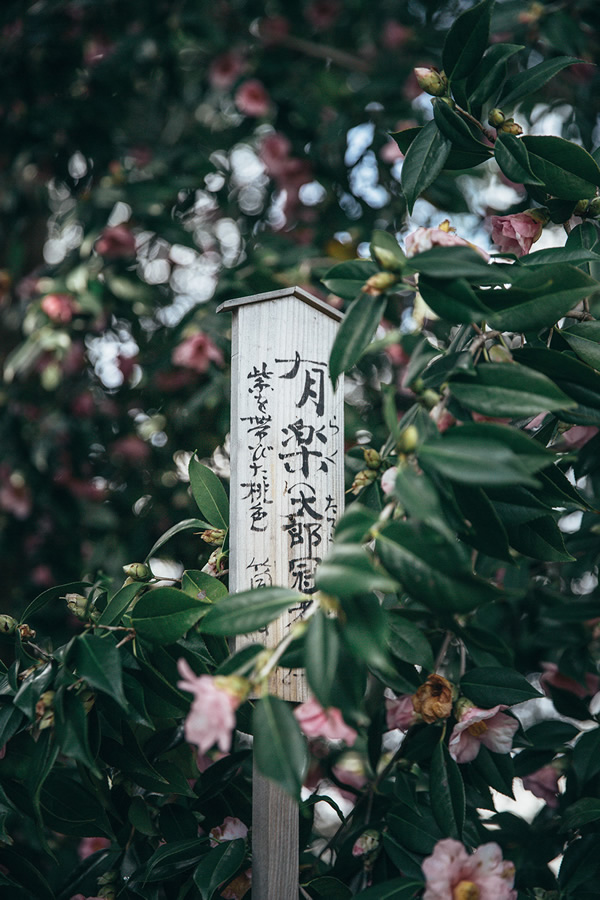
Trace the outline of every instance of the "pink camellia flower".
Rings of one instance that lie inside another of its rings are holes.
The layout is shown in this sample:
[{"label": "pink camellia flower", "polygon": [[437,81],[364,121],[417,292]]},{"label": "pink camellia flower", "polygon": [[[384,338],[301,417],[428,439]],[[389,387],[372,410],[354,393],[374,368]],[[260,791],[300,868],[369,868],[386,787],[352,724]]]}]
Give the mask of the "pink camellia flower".
[{"label": "pink camellia flower", "polygon": [[217,678],[207,675],[196,676],[185,659],[180,658],[177,665],[183,680],[178,683],[178,687],[193,694],[194,699],[185,722],[185,736],[187,741],[196,745],[201,754],[205,754],[215,743],[222,752],[229,752],[232,735],[236,723],[235,710],[239,705],[240,697],[225,689],[221,683],[227,679]]},{"label": "pink camellia flower", "polygon": [[540,678],[540,684],[544,692],[549,696],[550,694],[548,688],[552,687],[569,692],[582,699],[597,692],[600,687],[600,679],[595,675],[591,673],[586,673],[585,678],[585,686],[574,679],[561,673],[555,663],[547,662],[542,662],[542,667],[544,670]]},{"label": "pink camellia flower", "polygon": [[104,228],[95,245],[96,252],[107,259],[115,259],[125,257],[130,257],[135,254],[136,246],[135,236],[127,225],[121,224],[114,226],[108,226]]},{"label": "pink camellia flower", "polygon": [[246,69],[246,64],[242,56],[238,53],[229,51],[214,58],[210,64],[208,71],[208,78],[212,87],[221,90],[225,90],[229,89]]},{"label": "pink camellia flower", "polygon": [[31,492],[22,475],[17,472],[11,472],[8,466],[2,465],[0,468],[0,509],[10,513],[20,520],[24,520],[30,515],[32,508],[32,497]]},{"label": "pink camellia flower", "polygon": [[285,40],[289,33],[289,22],[284,16],[266,16],[259,21],[258,30],[260,38],[265,45],[275,45]]},{"label": "pink camellia flower", "polygon": [[416,721],[416,717],[411,694],[405,694],[396,699],[386,698],[385,702],[386,708],[386,721],[388,730],[392,730],[397,728],[406,731]]},{"label": "pink camellia flower", "polygon": [[587,426],[575,425],[567,430],[561,435],[560,446],[568,450],[578,449],[582,447],[589,441],[598,434],[598,428],[594,426]]},{"label": "pink camellia flower", "polygon": [[304,734],[309,737],[322,737],[328,740],[342,740],[349,746],[353,745],[357,737],[357,732],[345,723],[339,708],[331,707],[324,709],[314,697],[294,709],[294,714]]},{"label": "pink camellia flower", "polygon": [[461,716],[459,721],[454,727],[449,744],[450,755],[459,763],[468,763],[475,759],[482,743],[493,752],[505,754],[510,752],[514,735],[518,728],[518,722],[501,711],[508,707],[501,704],[489,709],[482,709],[474,706],[468,707]]},{"label": "pink camellia flower", "polygon": [[381,35],[381,42],[384,47],[389,50],[394,50],[399,49],[412,39],[414,33],[412,29],[399,23],[398,21],[389,19],[384,23]]},{"label": "pink camellia flower", "polygon": [[124,461],[134,465],[143,463],[147,461],[151,453],[150,448],[147,443],[135,435],[125,435],[114,442],[110,447],[110,455],[116,459]]},{"label": "pink camellia flower", "polygon": [[81,860],[85,859],[94,853],[107,848],[110,846],[110,840],[105,837],[98,836],[96,837],[84,837],[79,843],[77,850],[79,857]]},{"label": "pink camellia flower", "polygon": [[257,79],[249,79],[241,84],[234,95],[234,101],[236,106],[240,112],[247,116],[258,117],[263,117],[268,113],[270,106],[270,98],[262,82]]},{"label": "pink camellia flower", "polygon": [[448,837],[438,842],[435,846],[432,854],[423,861],[422,870],[427,880],[423,900],[516,900],[517,893],[513,888],[515,869],[511,862],[503,860],[501,848],[495,843],[489,843],[479,846],[472,855],[468,855],[462,843]]},{"label": "pink camellia flower", "polygon": [[266,137],[260,146],[259,155],[266,168],[268,174],[275,178],[279,177],[285,174],[291,149],[291,144],[287,137],[280,133],[276,132]]},{"label": "pink camellia flower", "polygon": [[227,816],[224,820],[222,824],[211,829],[209,833],[211,847],[216,847],[221,843],[231,841],[240,838],[246,838],[248,831],[248,827],[239,819],[235,817]]},{"label": "pink camellia flower", "polygon": [[530,775],[523,777],[522,781],[525,789],[532,792],[537,797],[543,799],[550,808],[558,808],[558,802],[559,792],[558,781],[559,775],[555,768],[551,765],[547,765]]},{"label": "pink camellia flower", "polygon": [[62,293],[52,293],[45,296],[42,300],[40,306],[42,310],[52,321],[63,324],[70,322],[74,313],[78,308],[78,304],[71,295]]},{"label": "pink camellia flower", "polygon": [[492,241],[497,244],[503,253],[513,253],[520,257],[530,252],[532,244],[540,238],[543,228],[543,222],[538,221],[526,212],[504,216],[493,216],[491,220],[492,228]]},{"label": "pink camellia flower", "polygon": [[398,470],[398,466],[393,466],[384,472],[381,479],[381,488],[384,494],[387,495],[393,491],[395,487]]},{"label": "pink camellia flower", "polygon": [[466,246],[477,251],[486,261],[489,260],[489,255],[483,250],[470,243],[457,235],[450,230],[447,220],[438,228],[430,228],[420,227],[406,237],[405,241],[406,255],[411,257],[417,254],[431,249],[435,246]]},{"label": "pink camellia flower", "polygon": [[224,358],[222,353],[209,336],[202,332],[198,332],[183,340],[173,351],[171,359],[174,365],[178,365],[195,371],[201,374],[208,372],[211,361],[220,366],[224,365]]}]

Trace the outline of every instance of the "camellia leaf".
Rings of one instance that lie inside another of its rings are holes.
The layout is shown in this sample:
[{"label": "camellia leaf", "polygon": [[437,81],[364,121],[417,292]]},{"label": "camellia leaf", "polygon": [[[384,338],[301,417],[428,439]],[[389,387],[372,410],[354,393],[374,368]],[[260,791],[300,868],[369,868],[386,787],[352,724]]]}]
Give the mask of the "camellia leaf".
[{"label": "camellia leaf", "polygon": [[584,62],[574,57],[561,56],[554,59],[545,61],[511,77],[507,81],[498,104],[504,110],[513,106],[536,91],[567,66]]},{"label": "camellia leaf", "polygon": [[551,136],[525,135],[520,140],[524,143],[529,155],[530,167],[536,176],[554,196],[562,199],[575,200],[590,198],[595,195],[596,186],[600,186],[600,168],[591,155],[583,148],[578,145],[559,137]]},{"label": "camellia leaf", "polygon": [[488,318],[491,313],[464,278],[459,278],[450,280],[437,278],[432,275],[421,275],[419,282],[419,290],[427,305],[441,318],[454,323],[464,323],[479,322]]},{"label": "camellia leaf", "polygon": [[569,345],[583,361],[597,370],[600,370],[600,321],[589,321],[580,323],[570,326],[568,329],[560,331],[561,336],[566,340]]},{"label": "camellia leaf", "polygon": [[537,373],[532,377],[533,371],[516,363],[485,363],[477,367],[476,376],[463,376],[459,374],[452,377],[449,383],[450,392],[466,407],[487,416],[517,418],[537,414],[546,410],[550,411],[577,406],[577,404],[555,385],[547,376]]},{"label": "camellia leaf", "polygon": [[439,741],[432,756],[430,774],[430,795],[432,810],[437,823],[445,837],[462,840],[462,830],[464,825],[466,805],[463,781],[457,764],[451,756],[443,741]]},{"label": "camellia leaf", "polygon": [[189,469],[190,484],[194,498],[201,512],[213,527],[219,529],[227,529],[229,520],[229,504],[226,492],[220,480],[213,471],[199,462],[195,457],[191,457]]},{"label": "camellia leaf", "polygon": [[468,79],[466,88],[471,107],[479,107],[488,100],[493,101],[504,81],[506,70],[506,63],[508,59],[521,50],[525,49],[523,45],[518,45],[499,43],[488,47],[479,63]]},{"label": "camellia leaf", "polygon": [[280,614],[291,607],[297,607],[307,600],[306,596],[290,588],[274,587],[264,587],[229,595],[210,608],[202,623],[202,631],[208,634],[229,636],[251,632],[267,625]]},{"label": "camellia leaf", "polygon": [[484,1],[462,13],[453,23],[446,37],[442,53],[443,68],[449,80],[454,80],[462,79],[470,75],[478,64],[488,43],[491,15],[493,0],[482,0]]},{"label": "camellia leaf", "polygon": [[423,883],[402,878],[394,878],[368,888],[355,895],[360,900],[412,900],[423,888]]},{"label": "camellia leaf", "polygon": [[513,705],[537,697],[544,696],[529,683],[526,678],[517,671],[502,667],[483,667],[470,670],[461,679],[461,692],[478,706],[488,709],[499,704]]},{"label": "camellia leaf", "polygon": [[209,523],[197,518],[190,518],[180,522],[168,529],[154,544],[146,557],[146,561],[152,557],[169,539],[175,535],[184,531],[194,530],[200,532],[208,529],[212,526]]},{"label": "camellia leaf", "polygon": [[331,706],[331,690],[336,674],[340,649],[340,640],[336,621],[328,617],[319,609],[316,614],[310,619],[305,646],[305,660],[307,680],[315,696],[324,708]]},{"label": "camellia leaf", "polygon": [[20,623],[27,623],[28,618],[32,616],[50,602],[56,599],[65,597],[67,593],[81,593],[92,587],[91,582],[80,581],[61,585],[47,589],[36,597],[25,609],[20,618]]},{"label": "camellia leaf", "polygon": [[75,666],[76,674],[83,679],[92,687],[112,697],[123,709],[127,709],[128,705],[123,691],[121,658],[113,637],[109,634],[102,637],[90,633],[77,636],[73,644],[69,657]]},{"label": "camellia leaf", "polygon": [[582,734],[575,745],[572,758],[572,763],[580,790],[582,790],[585,784],[592,778],[597,775],[600,770],[600,728],[596,728],[591,731]]},{"label": "camellia leaf", "polygon": [[569,562],[574,560],[573,556],[566,550],[562,533],[553,517],[549,515],[545,515],[522,524],[516,524],[506,523],[509,541],[512,547],[524,555],[536,559],[553,562]]},{"label": "camellia leaf", "polygon": [[387,302],[387,296],[383,294],[374,296],[361,293],[349,307],[338,329],[331,352],[329,363],[330,376],[334,387],[341,373],[348,371],[356,363],[371,340],[383,316]]},{"label": "camellia leaf", "polygon": [[416,815],[414,811],[404,805],[397,806],[393,813],[388,814],[388,824],[393,836],[397,839],[401,846],[412,852],[428,856],[432,852],[435,845],[443,836],[431,814],[427,817]]},{"label": "camellia leaf", "polygon": [[257,767],[263,775],[279,784],[281,788],[293,797],[298,798],[308,763],[308,754],[306,742],[302,735],[297,721],[289,705],[284,701],[276,697],[268,695],[262,697],[256,704],[253,717],[254,756]]},{"label": "camellia leaf", "polygon": [[[386,231],[376,230],[372,232],[371,243],[371,255],[374,259],[379,261],[384,269],[394,271],[400,271],[406,263],[406,257],[394,236]],[[382,251],[388,261],[386,265],[382,265]]]},{"label": "camellia leaf", "polygon": [[349,260],[336,265],[328,271],[322,281],[325,286],[333,293],[345,300],[354,300],[361,291],[368,279],[380,270],[377,264],[370,260]]},{"label": "camellia leaf", "polygon": [[[503,271],[499,272],[500,267],[496,265],[489,265],[483,257],[475,250],[467,246],[436,246],[429,250],[417,254],[409,259],[408,266],[414,271],[434,279],[448,279],[448,273],[452,272],[453,278],[464,278],[480,284],[492,284],[510,281],[512,273]],[[502,266],[504,271],[508,266]]]},{"label": "camellia leaf", "polygon": [[509,180],[517,183],[542,185],[541,181],[532,172],[526,145],[514,135],[499,132],[494,147],[494,156],[500,168]]},{"label": "camellia leaf", "polygon": [[563,817],[563,821],[560,828],[561,832],[578,829],[587,824],[600,820],[600,800],[592,797],[583,797],[568,807],[564,812]]},{"label": "camellia leaf", "polygon": [[246,842],[242,837],[229,841],[225,841],[213,849],[203,858],[194,871],[193,880],[200,893],[202,900],[210,900],[219,886],[232,879],[244,861],[246,850]]},{"label": "camellia leaf", "polygon": [[432,183],[442,171],[451,148],[451,143],[441,132],[433,119],[421,129],[408,148],[402,167],[401,182],[409,213],[412,213],[415,201]]},{"label": "camellia leaf", "polygon": [[216,602],[228,594],[227,588],[223,583],[213,576],[199,570],[187,570],[183,573],[182,580],[182,590],[190,595],[204,602]]},{"label": "camellia leaf", "polygon": [[207,605],[175,587],[164,586],[153,589],[140,598],[131,615],[131,621],[137,635],[152,643],[161,644],[173,643],[185,634],[207,611]]},{"label": "camellia leaf", "polygon": [[388,641],[390,649],[395,656],[406,662],[423,666],[428,671],[434,671],[434,659],[430,643],[425,637],[421,629],[413,622],[406,618],[400,612],[388,611],[388,624],[389,628]]},{"label": "camellia leaf", "polygon": [[385,573],[377,571],[367,550],[360,545],[345,543],[340,545],[336,544],[316,570],[315,583],[318,589],[334,595],[344,597],[367,593],[377,590],[385,592],[393,592],[397,587],[397,583]]},{"label": "camellia leaf", "polygon": [[101,614],[98,620],[98,625],[113,625],[121,620],[122,616],[130,606],[137,595],[145,585],[139,582],[133,582],[122,586],[113,596]]},{"label": "camellia leaf", "polygon": [[475,137],[464,119],[442,100],[436,98],[433,104],[434,118],[439,129],[446,138],[452,142],[453,148],[463,151],[481,153],[482,161],[493,156],[491,149]]}]

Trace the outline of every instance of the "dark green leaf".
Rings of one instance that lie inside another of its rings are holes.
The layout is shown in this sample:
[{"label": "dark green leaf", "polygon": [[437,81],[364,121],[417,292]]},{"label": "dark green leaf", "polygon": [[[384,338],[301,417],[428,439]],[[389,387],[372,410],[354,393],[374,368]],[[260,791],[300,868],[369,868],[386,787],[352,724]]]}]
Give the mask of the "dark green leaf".
[{"label": "dark green leaf", "polygon": [[488,556],[510,562],[512,558],[510,552],[506,531],[500,519],[486,493],[480,488],[458,483],[453,486],[453,495],[464,518],[464,525],[458,529],[461,537],[465,541],[471,546]]},{"label": "dark green leaf", "polygon": [[312,898],[325,898],[325,900],[351,900],[352,896],[351,890],[339,880],[330,876],[322,876],[303,884],[305,889]]},{"label": "dark green leaf", "polygon": [[492,150],[475,137],[464,119],[442,100],[435,99],[433,104],[434,116],[435,121],[441,133],[452,142],[453,148],[470,152],[480,153],[483,161],[492,157]]},{"label": "dark green leaf", "polygon": [[168,644],[173,643],[185,634],[207,611],[207,605],[184,592],[173,587],[164,586],[153,589],[140,598],[131,614],[131,622],[138,636],[153,643],[160,644]]},{"label": "dark green leaf", "polygon": [[464,406],[489,417],[502,417],[517,418],[536,415],[541,412],[573,407],[578,405],[558,388],[549,378],[516,363],[488,363],[477,366],[476,375],[465,376],[459,373],[452,377],[449,384],[450,391]]},{"label": "dark green leaf", "polygon": [[462,840],[462,831],[464,824],[466,807],[464,786],[458,765],[450,755],[444,743],[440,740],[432,756],[430,772],[430,797],[433,814],[443,835],[458,840]]},{"label": "dark green leaf", "polygon": [[354,501],[338,521],[335,530],[335,538],[337,543],[363,543],[372,527],[378,519],[377,514],[372,510],[367,508]]},{"label": "dark green leaf", "polygon": [[386,294],[375,296],[360,294],[350,306],[337,332],[331,352],[329,363],[330,377],[335,386],[340,375],[348,370],[356,363],[371,340],[383,316],[387,302]]},{"label": "dark green leaf", "polygon": [[199,462],[196,457],[192,457],[189,466],[189,474],[192,493],[199,509],[213,527],[220,529],[227,529],[229,521],[229,505],[227,495],[221,481],[213,471]]},{"label": "dark green leaf", "polygon": [[[566,249],[589,250],[597,253],[600,240],[599,231],[595,224],[590,221],[586,221],[573,228],[567,238],[566,245]],[[598,161],[596,155],[593,156]]]},{"label": "dark green leaf", "polygon": [[127,709],[127,702],[123,692],[121,658],[113,638],[110,634],[103,637],[91,634],[78,635],[73,644],[70,659],[74,664],[77,675],[82,678],[92,687],[112,697],[123,709]]},{"label": "dark green leaf", "polygon": [[346,300],[354,300],[361,292],[367,280],[379,271],[377,264],[369,260],[349,260],[336,265],[328,271],[322,281],[328,290]]},{"label": "dark green leaf", "polygon": [[149,859],[132,874],[131,879],[132,884],[148,882],[167,881],[175,876],[192,868],[206,855],[206,844],[197,837],[192,840],[173,841],[158,847]]},{"label": "dark green leaf", "polygon": [[499,704],[513,705],[535,697],[544,696],[530,684],[524,676],[514,670],[502,667],[484,667],[471,670],[465,674],[461,680],[461,692],[478,706],[489,709]]},{"label": "dark green leaf", "polygon": [[484,0],[482,2],[462,13],[453,23],[446,37],[442,53],[443,68],[449,80],[457,80],[469,76],[478,64],[488,43],[491,15],[493,0]]},{"label": "dark green leaf", "polygon": [[393,264],[387,264],[381,268],[394,271],[401,271],[406,263],[406,256],[400,247],[396,238],[388,232],[378,230],[374,230],[371,239],[371,255],[373,259],[378,260],[379,256],[378,251],[383,251],[387,259],[393,259]]},{"label": "dark green leaf", "polygon": [[67,593],[84,593],[93,585],[89,582],[83,581],[79,581],[50,588],[38,595],[25,609],[20,619],[20,623],[27,623],[29,618],[32,616],[47,604],[59,598],[64,598]]},{"label": "dark green leaf", "polygon": [[[568,395],[578,402],[583,410],[588,406],[587,415],[593,415],[593,410],[600,410],[600,374],[587,365],[564,353],[552,350],[532,348],[524,348],[514,352],[514,356],[518,361],[547,375]],[[586,421],[577,422],[579,408],[571,411],[564,411],[560,417],[566,421],[574,421],[578,424],[591,424]]]},{"label": "dark green leaf", "polygon": [[118,623],[144,585],[143,583],[133,582],[122,586],[113,596],[100,616],[98,620],[98,625],[113,625]]},{"label": "dark green leaf", "polygon": [[515,525],[506,524],[510,544],[516,550],[526,556],[546,561],[560,562],[573,561],[573,557],[566,550],[562,533],[551,514],[533,519],[527,523]]},{"label": "dark green leaf", "polygon": [[500,754],[489,751],[485,746],[480,745],[479,751],[475,759],[470,765],[479,775],[483,780],[485,784],[502,793],[510,798],[514,799],[513,789],[514,767],[510,754]]},{"label": "dark green leaf", "polygon": [[226,586],[216,578],[199,570],[187,570],[183,573],[182,582],[182,590],[186,593],[202,602],[217,602],[228,593]]},{"label": "dark green leaf", "polygon": [[288,703],[276,697],[268,695],[263,697],[257,702],[253,716],[254,756],[257,767],[264,776],[276,782],[280,787],[294,798],[298,798],[308,763],[307,745]]},{"label": "dark green leaf", "polygon": [[563,820],[560,829],[561,832],[578,829],[592,822],[600,820],[600,800],[592,797],[584,797],[575,802],[566,809],[563,814]]},{"label": "dark green leaf", "polygon": [[211,527],[209,523],[196,518],[190,518],[180,522],[168,529],[155,543],[147,555],[146,561],[152,557],[169,539],[175,535],[184,531],[194,530],[199,533]]},{"label": "dark green leaf", "polygon": [[415,202],[422,192],[430,186],[443,169],[452,144],[440,132],[436,123],[432,120],[425,125],[414,139],[406,153],[402,169],[401,182],[409,213],[412,213]]},{"label": "dark green leaf", "polygon": [[88,716],[81,700],[74,692],[62,688],[56,692],[53,703],[54,709],[56,738],[60,744],[61,752],[64,756],[72,758],[82,763],[94,773],[97,777],[101,777],[90,748],[88,737]]},{"label": "dark green leaf", "polygon": [[372,594],[363,596],[345,597],[342,602],[342,607],[346,621],[342,628],[342,635],[355,656],[363,660],[366,664],[375,668],[383,675],[391,669],[387,651],[388,624],[386,614],[376,596]]},{"label": "dark green leaf", "polygon": [[306,676],[312,691],[324,708],[331,706],[331,690],[336,674],[338,662],[340,641],[336,622],[325,615],[322,611],[318,610],[309,623],[305,646],[305,654]]},{"label": "dark green leaf", "polygon": [[568,723],[555,720],[551,721],[542,722],[527,729],[525,733],[525,739],[537,750],[553,750],[555,751],[571,741],[579,734],[579,729]]},{"label": "dark green leaf", "polygon": [[103,808],[95,794],[86,788],[68,773],[57,769],[47,778],[41,791],[40,804],[45,824],[50,828],[63,834],[73,835],[81,837],[93,837],[102,834],[111,837],[110,824]]},{"label": "dark green leaf", "polygon": [[194,882],[200,893],[202,900],[210,900],[219,886],[232,879],[244,861],[246,850],[246,843],[244,839],[237,839],[226,841],[210,851],[201,861],[196,868],[193,875]]},{"label": "dark green leaf", "polygon": [[465,246],[438,246],[411,257],[408,264],[411,270],[436,279],[448,279],[449,273],[455,279],[463,278],[471,280],[481,284],[497,284],[502,273],[503,280],[508,280],[512,276],[507,272],[500,273],[498,265],[491,265],[475,250]]},{"label": "dark green leaf", "polygon": [[569,345],[583,361],[597,370],[600,370],[600,321],[589,321],[572,325],[567,329],[560,332],[561,336],[566,340]]},{"label": "dark green leaf", "polygon": [[574,57],[560,56],[554,59],[545,61],[513,76],[507,81],[498,104],[502,109],[508,109],[538,90],[559,72],[567,66],[584,62]]},{"label": "dark green leaf", "polygon": [[520,50],[524,49],[524,45],[517,45],[502,43],[498,43],[487,48],[482,59],[468,79],[467,86],[471,108],[480,106],[488,101],[493,102],[505,78],[507,60]]},{"label": "dark green leaf", "polygon": [[486,319],[492,313],[478,297],[464,278],[457,278],[450,280],[443,280],[432,275],[421,275],[419,282],[419,290],[427,305],[441,318],[454,323],[464,323],[479,322]]},{"label": "dark green leaf", "polygon": [[229,595],[209,610],[202,623],[202,631],[209,634],[227,636],[252,632],[267,625],[283,612],[291,607],[297,607],[307,600],[305,596],[290,588],[265,587]]},{"label": "dark green leaf", "polygon": [[582,734],[575,745],[572,758],[572,763],[580,790],[583,790],[585,784],[600,772],[600,728],[597,727],[591,731]]},{"label": "dark green leaf", "polygon": [[414,811],[406,807],[396,807],[394,813],[388,814],[388,822],[390,830],[401,846],[412,852],[425,855],[432,853],[434,846],[443,836],[433,818],[415,815]]},{"label": "dark green leaf", "polygon": [[533,172],[554,196],[562,199],[573,200],[592,198],[595,194],[595,188],[600,185],[600,168],[591,155],[578,145],[559,137],[551,136],[527,135],[521,138],[528,152],[530,165]]},{"label": "dark green leaf", "polygon": [[526,145],[514,135],[499,132],[494,148],[494,156],[500,168],[508,179],[518,184],[543,184],[532,172]]},{"label": "dark green leaf", "polygon": [[356,896],[362,900],[412,900],[423,888],[423,883],[418,881],[409,881],[404,877],[387,880],[383,883],[378,884],[359,892]]},{"label": "dark green leaf", "polygon": [[53,680],[55,675],[55,666],[48,664],[41,666],[23,680],[13,700],[14,706],[21,711],[31,720],[35,718],[35,708],[40,696],[48,687]]},{"label": "dark green leaf", "polygon": [[397,583],[384,573],[376,569],[372,558],[364,547],[358,544],[345,543],[335,545],[316,570],[315,583],[318,589],[330,594],[342,597],[349,597],[377,590],[385,592],[393,592],[397,587]]},{"label": "dark green leaf", "polygon": [[430,644],[419,627],[399,612],[389,611],[388,616],[389,633],[388,640],[390,649],[395,656],[406,662],[420,665],[428,671],[433,671],[434,667],[433,653]]},{"label": "dark green leaf", "polygon": [[541,265],[549,263],[567,263],[571,265],[579,266],[594,261],[600,261],[600,255],[592,251],[584,249],[569,249],[566,245],[565,247],[549,248],[529,253],[519,259],[519,264],[526,267]]}]

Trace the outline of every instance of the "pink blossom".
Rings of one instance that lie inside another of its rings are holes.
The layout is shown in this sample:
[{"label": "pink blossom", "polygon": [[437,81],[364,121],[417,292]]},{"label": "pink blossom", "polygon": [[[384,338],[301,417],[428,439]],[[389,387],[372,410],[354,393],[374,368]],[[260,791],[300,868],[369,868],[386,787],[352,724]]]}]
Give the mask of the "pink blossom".
[{"label": "pink blossom", "polygon": [[140,464],[147,461],[151,453],[150,448],[147,443],[135,435],[125,435],[114,442],[110,447],[110,455],[116,459],[125,461],[132,464]]},{"label": "pink blossom", "polygon": [[379,155],[382,160],[390,165],[404,158],[404,154],[403,154],[395,140],[392,137],[387,143],[382,146],[379,152]]},{"label": "pink blossom", "polygon": [[490,709],[482,709],[474,706],[468,708],[461,716],[459,721],[454,727],[449,744],[450,755],[459,763],[468,763],[475,759],[482,743],[493,752],[505,754],[510,752],[514,735],[518,728],[518,722],[501,711],[508,707],[504,705],[498,705]]},{"label": "pink blossom", "polygon": [[341,11],[341,4],[336,0],[315,0],[305,8],[305,17],[316,30],[323,30],[332,27],[335,23]]},{"label": "pink blossom", "polygon": [[523,785],[526,790],[530,791],[537,797],[543,799],[550,808],[557,808],[559,791],[558,782],[559,775],[555,768],[551,765],[547,765],[530,775],[523,777]]},{"label": "pink blossom", "polygon": [[561,673],[555,663],[549,662],[542,662],[542,667],[544,671],[540,678],[540,684],[544,692],[549,696],[550,694],[548,688],[552,687],[569,692],[582,699],[597,692],[600,686],[600,680],[597,676],[590,673],[585,673],[585,686],[581,684],[574,679]]},{"label": "pink blossom", "polygon": [[470,243],[452,232],[443,228],[430,228],[420,227],[406,237],[405,241],[406,255],[410,257],[431,249],[435,246],[466,246],[477,251],[486,261],[490,258],[486,252]]},{"label": "pink blossom", "polygon": [[233,51],[229,51],[214,58],[210,64],[208,72],[209,81],[212,87],[217,89],[224,90],[229,89],[245,70],[246,66],[244,59],[240,54]]},{"label": "pink blossom", "polygon": [[215,678],[208,675],[196,676],[184,658],[178,660],[178,669],[184,680],[178,682],[178,687],[193,694],[194,699],[185,722],[185,736],[187,741],[196,745],[203,755],[216,743],[221,751],[229,752],[232,734],[236,723],[235,710],[239,704],[239,698],[217,686]]},{"label": "pink blossom", "polygon": [[10,513],[20,520],[24,520],[30,515],[32,508],[32,501],[31,492],[22,475],[16,472],[11,473],[7,465],[0,466],[0,509]]},{"label": "pink blossom", "polygon": [[260,38],[265,45],[275,45],[284,41],[289,32],[289,22],[284,16],[268,16],[260,20],[258,28]]},{"label": "pink blossom", "polygon": [[[346,799],[355,802],[357,798],[357,794],[364,786],[367,782],[367,778],[364,771],[362,764],[356,765],[355,760],[347,760],[346,765],[340,764],[333,766],[331,771],[335,778],[340,784],[334,784],[341,795]],[[343,784],[356,790],[348,790],[344,789]],[[354,768],[347,768],[347,765],[352,765]]]},{"label": "pink blossom", "polygon": [[328,740],[343,740],[349,746],[353,745],[357,737],[357,732],[345,723],[339,708],[331,707],[324,709],[315,698],[311,698],[293,710],[304,734],[309,737],[322,737]]},{"label": "pink blossom", "polygon": [[77,850],[79,857],[81,860],[85,859],[96,852],[108,848],[110,845],[110,840],[105,837],[99,836],[95,837],[84,837],[79,843]]},{"label": "pink blossom", "polygon": [[399,729],[406,731],[416,720],[415,712],[412,700],[412,695],[405,694],[396,699],[386,698],[385,702],[386,708],[386,721],[388,730]]},{"label": "pink blossom", "polygon": [[114,259],[133,256],[135,254],[136,246],[135,236],[127,225],[122,224],[114,226],[108,226],[104,228],[95,245],[96,252],[107,259]]},{"label": "pink blossom", "polygon": [[222,353],[209,336],[202,332],[198,332],[183,340],[173,351],[171,359],[174,365],[182,366],[202,374],[207,372],[212,361],[221,367],[224,363],[224,358]]},{"label": "pink blossom", "polygon": [[544,225],[525,212],[506,216],[493,216],[491,220],[492,228],[492,241],[497,244],[503,253],[513,253],[519,256],[529,253],[532,244],[540,238]]},{"label": "pink blossom", "polygon": [[593,426],[586,426],[576,425],[563,432],[559,445],[565,445],[565,449],[571,450],[581,448],[590,440],[598,434],[598,428]]},{"label": "pink blossom", "polygon": [[463,844],[449,837],[440,841],[435,845],[433,853],[423,861],[422,868],[426,881],[426,887],[422,900],[516,900],[517,893],[513,888],[515,869],[511,862],[503,860],[501,848],[495,843],[488,843],[480,846],[469,857]]},{"label": "pink blossom", "polygon": [[247,116],[258,117],[263,117],[268,113],[270,106],[270,98],[263,84],[257,79],[249,79],[241,84],[234,95],[234,101],[236,106],[240,112]]},{"label": "pink blossom", "polygon": [[261,145],[259,153],[261,159],[264,164],[269,175],[276,178],[285,174],[291,148],[291,144],[287,137],[280,133],[273,133],[265,138]]},{"label": "pink blossom", "polygon": [[384,24],[381,36],[381,42],[384,47],[389,50],[394,50],[399,49],[412,39],[413,35],[413,30],[395,20],[389,19]]},{"label": "pink blossom", "polygon": [[373,829],[368,829],[361,834],[356,840],[352,848],[352,854],[354,857],[367,856],[372,857],[379,848],[380,844],[380,833]]},{"label": "pink blossom", "polygon": [[70,322],[74,313],[78,310],[78,305],[72,296],[68,294],[58,293],[45,295],[40,305],[42,310],[52,321],[63,324]]},{"label": "pink blossom", "polygon": [[389,495],[394,490],[396,482],[396,478],[398,471],[398,466],[393,466],[384,472],[381,479],[381,489],[385,495]]},{"label": "pink blossom", "polygon": [[211,847],[216,847],[221,843],[231,841],[240,838],[246,838],[248,831],[248,827],[239,819],[235,817],[227,816],[221,825],[212,828],[209,833]]}]

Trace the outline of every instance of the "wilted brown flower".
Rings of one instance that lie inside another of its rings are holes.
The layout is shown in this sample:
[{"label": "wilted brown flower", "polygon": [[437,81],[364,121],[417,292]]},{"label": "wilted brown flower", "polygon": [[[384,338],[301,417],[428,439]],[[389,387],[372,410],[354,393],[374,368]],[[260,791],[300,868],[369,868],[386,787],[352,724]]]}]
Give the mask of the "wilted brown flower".
[{"label": "wilted brown flower", "polygon": [[442,676],[435,674],[430,674],[425,683],[419,687],[413,698],[413,706],[415,711],[426,723],[431,724],[438,720],[447,718],[452,711],[453,693],[452,684]]}]

